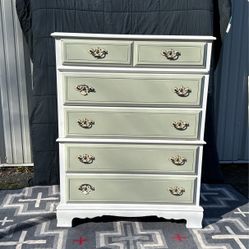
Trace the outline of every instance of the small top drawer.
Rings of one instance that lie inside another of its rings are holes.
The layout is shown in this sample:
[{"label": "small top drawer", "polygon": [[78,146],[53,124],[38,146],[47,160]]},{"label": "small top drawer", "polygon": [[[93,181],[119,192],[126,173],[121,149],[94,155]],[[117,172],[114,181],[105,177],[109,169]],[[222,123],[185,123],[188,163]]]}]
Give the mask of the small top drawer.
[{"label": "small top drawer", "polygon": [[190,67],[201,68],[205,67],[206,50],[206,42],[170,42],[163,42],[157,41],[153,42],[143,41],[138,41],[134,43],[134,66],[145,66],[170,67]]},{"label": "small top drawer", "polygon": [[131,65],[131,46],[132,42],[128,41],[120,41],[104,40],[106,41],[98,40],[91,40],[67,39],[63,39],[62,42],[62,64],[78,65],[97,64],[106,64],[127,65]]}]

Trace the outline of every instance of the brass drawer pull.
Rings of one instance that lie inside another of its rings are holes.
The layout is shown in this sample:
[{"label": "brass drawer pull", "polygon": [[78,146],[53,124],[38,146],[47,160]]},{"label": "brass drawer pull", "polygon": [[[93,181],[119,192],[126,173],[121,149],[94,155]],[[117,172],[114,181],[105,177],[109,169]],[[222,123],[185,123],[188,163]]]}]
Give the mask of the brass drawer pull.
[{"label": "brass drawer pull", "polygon": [[178,59],[181,55],[181,53],[175,50],[171,49],[170,50],[166,50],[162,51],[162,55],[164,56],[169,60],[178,60]]},{"label": "brass drawer pull", "polygon": [[93,191],[95,191],[95,187],[91,186],[93,185],[87,184],[83,184],[79,187],[78,191],[79,190],[85,195],[87,195]]},{"label": "brass drawer pull", "polygon": [[189,123],[188,123],[184,121],[181,120],[173,122],[173,127],[174,125],[175,129],[182,131],[186,130],[189,126]]},{"label": "brass drawer pull", "polygon": [[169,159],[172,161],[173,165],[174,164],[178,166],[180,166],[184,165],[187,161],[187,159],[179,155],[175,156],[174,156]]},{"label": "brass drawer pull", "polygon": [[174,186],[176,187],[170,187],[169,190],[172,195],[177,196],[182,196],[185,191],[186,190],[182,187]]},{"label": "brass drawer pull", "polygon": [[83,96],[87,96],[89,93],[94,92],[95,92],[95,89],[91,87],[87,86],[89,85],[83,84],[79,84],[81,85],[77,85],[75,88],[76,90],[80,92]]},{"label": "brass drawer pull", "polygon": [[92,155],[86,154],[82,154],[84,155],[80,155],[77,157],[80,162],[86,164],[92,164],[95,159],[96,158]]},{"label": "brass drawer pull", "polygon": [[174,91],[178,96],[183,97],[188,97],[190,95],[191,91],[191,89],[187,87],[182,86],[180,87],[176,87],[175,86]]},{"label": "brass drawer pull", "polygon": [[102,48],[96,47],[98,48],[93,48],[89,50],[90,54],[94,57],[98,59],[104,59],[108,53],[108,51]]},{"label": "brass drawer pull", "polygon": [[79,119],[77,122],[79,126],[85,129],[89,129],[92,128],[95,123],[93,120],[90,120],[86,118],[82,119]]}]

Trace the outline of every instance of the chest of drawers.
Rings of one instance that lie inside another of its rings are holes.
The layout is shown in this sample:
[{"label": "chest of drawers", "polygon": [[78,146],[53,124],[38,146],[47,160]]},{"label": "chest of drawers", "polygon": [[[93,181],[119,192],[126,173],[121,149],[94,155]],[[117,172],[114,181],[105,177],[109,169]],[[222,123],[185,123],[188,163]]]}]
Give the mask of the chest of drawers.
[{"label": "chest of drawers", "polygon": [[159,36],[137,35],[117,35],[54,33],[56,44],[57,85],[59,138],[60,162],[60,183],[61,199],[57,209],[57,225],[64,227],[72,226],[72,218],[89,218],[106,215],[124,216],[128,217],[154,215],[168,219],[185,219],[189,228],[200,228],[202,222],[203,210],[199,203],[200,198],[201,170],[206,107],[211,52],[213,37],[203,36]]}]

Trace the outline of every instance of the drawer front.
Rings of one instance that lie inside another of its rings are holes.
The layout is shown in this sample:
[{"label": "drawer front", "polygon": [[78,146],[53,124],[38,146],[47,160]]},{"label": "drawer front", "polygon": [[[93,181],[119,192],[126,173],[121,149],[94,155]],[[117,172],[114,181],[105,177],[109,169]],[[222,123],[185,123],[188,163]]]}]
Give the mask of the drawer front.
[{"label": "drawer front", "polygon": [[182,110],[178,111],[174,110],[170,111],[166,109],[162,110],[153,108],[149,109],[141,108],[125,109],[127,108],[86,108],[82,107],[76,109],[66,110],[65,133],[66,136],[89,137],[131,137],[158,138],[191,139],[197,139],[199,134],[199,123],[201,110],[192,111]]},{"label": "drawer front", "polygon": [[62,63],[65,64],[110,64],[131,65],[131,46],[132,42],[126,41],[109,41],[87,40],[69,40],[65,39],[67,40],[62,40]]},{"label": "drawer front", "polygon": [[200,106],[202,98],[202,91],[205,79],[203,75],[154,75],[132,74],[72,74],[63,76],[63,80],[64,104],[84,104],[88,103],[105,104],[142,105],[159,105],[190,106]]},{"label": "drawer front", "polygon": [[206,43],[202,42],[148,42],[134,42],[135,50],[134,48],[135,58],[135,66],[149,65],[153,66],[168,67],[176,66],[177,67],[194,67],[201,68],[205,67],[206,49]]},{"label": "drawer front", "polygon": [[85,176],[74,178],[68,178],[68,194],[67,201],[84,202],[122,202],[151,203],[170,203],[174,204],[189,203],[189,204],[194,202],[194,195],[195,181],[194,179],[178,178],[170,178],[161,176],[159,177],[143,176],[133,177],[118,175],[106,176],[108,175],[98,175],[94,176],[84,175]]},{"label": "drawer front", "polygon": [[65,144],[65,151],[61,152],[65,156],[67,172],[78,172],[82,173],[87,172],[112,172],[127,173],[131,172],[150,173],[166,173],[177,174],[181,173],[188,174],[194,174],[196,169],[199,152],[199,147],[190,145],[186,146],[182,145],[135,145],[113,144],[112,145],[106,144]]}]

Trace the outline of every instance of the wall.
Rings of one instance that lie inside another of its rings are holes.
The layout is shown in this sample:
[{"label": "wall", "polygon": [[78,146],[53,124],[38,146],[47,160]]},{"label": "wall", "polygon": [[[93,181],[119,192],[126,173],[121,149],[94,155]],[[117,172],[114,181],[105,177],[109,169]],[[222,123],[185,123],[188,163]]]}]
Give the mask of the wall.
[{"label": "wall", "polygon": [[[28,117],[28,101],[31,90],[31,81],[30,64],[27,50],[25,46],[20,28],[15,12],[15,0],[0,0],[0,105],[0,165],[26,164],[31,165],[32,160],[31,156]],[[247,75],[242,74],[243,63],[244,59],[248,52],[247,48],[248,36],[247,20],[248,2],[244,0],[233,0],[233,14],[232,27],[229,33],[225,39],[224,48],[224,53],[221,59],[222,67],[219,69],[223,71],[217,84],[219,95],[217,99],[216,107],[217,111],[216,115],[217,139],[219,158],[221,162],[248,162],[248,88]]]},{"label": "wall", "polygon": [[30,94],[31,87],[30,80],[30,65],[28,57],[27,50],[23,41],[22,33],[19,25],[15,11],[15,0],[0,0],[0,81],[0,110],[0,127],[1,131],[0,136],[0,162],[1,166],[8,164],[8,166],[15,165],[31,165],[32,161],[31,154],[28,108],[27,94]]}]

